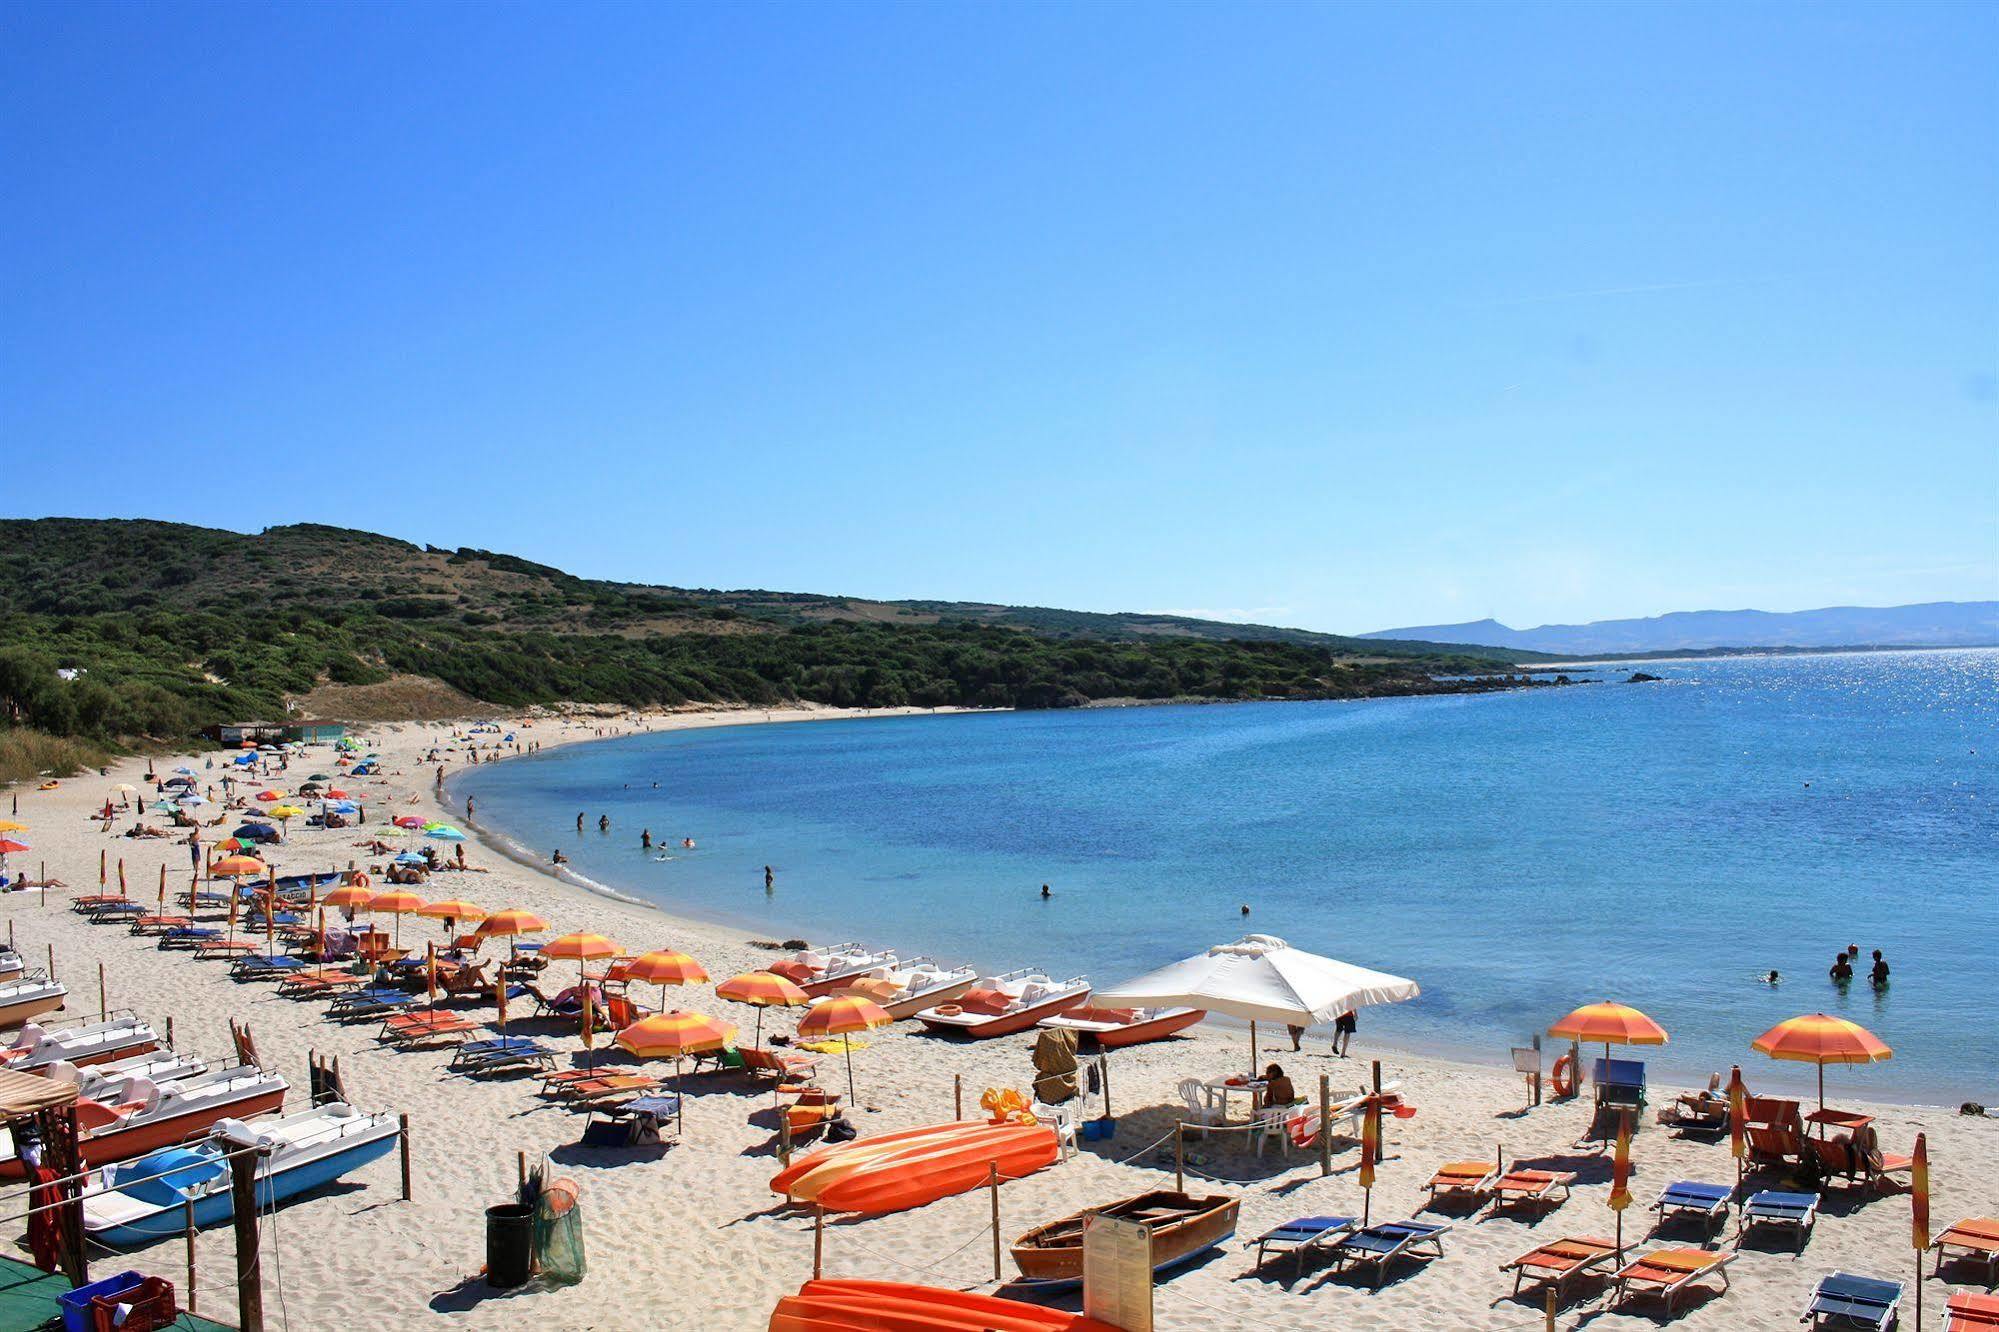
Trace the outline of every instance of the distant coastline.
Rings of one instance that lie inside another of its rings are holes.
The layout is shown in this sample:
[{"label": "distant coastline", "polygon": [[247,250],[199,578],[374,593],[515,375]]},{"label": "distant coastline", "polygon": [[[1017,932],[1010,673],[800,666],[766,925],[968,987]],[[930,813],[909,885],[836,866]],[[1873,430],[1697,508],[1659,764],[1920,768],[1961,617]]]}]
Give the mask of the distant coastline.
[{"label": "distant coastline", "polygon": [[1723,647],[1700,649],[1663,650],[1622,654],[1598,654],[1558,660],[1515,663],[1517,670],[1539,674],[1560,671],[1649,662],[1663,663],[1738,658],[1763,658],[1850,655],[1879,655],[1909,653],[1952,653],[1990,651],[1999,647],[1999,643],[1986,644],[1918,645],[1867,645],[1819,647]]}]

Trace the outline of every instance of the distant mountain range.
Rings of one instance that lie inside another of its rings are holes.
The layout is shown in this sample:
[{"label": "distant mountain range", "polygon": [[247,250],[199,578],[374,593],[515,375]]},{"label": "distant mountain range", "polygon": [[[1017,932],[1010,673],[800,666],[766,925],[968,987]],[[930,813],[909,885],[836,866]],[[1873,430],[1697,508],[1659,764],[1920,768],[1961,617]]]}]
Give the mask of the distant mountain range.
[{"label": "distant mountain range", "polygon": [[1615,654],[1748,648],[1944,647],[1999,645],[1999,601],[1928,603],[1884,608],[1838,607],[1783,613],[1753,610],[1676,612],[1654,617],[1599,621],[1576,625],[1546,625],[1519,631],[1492,619],[1456,624],[1403,627],[1359,635],[1363,639],[1446,642],[1560,655]]}]

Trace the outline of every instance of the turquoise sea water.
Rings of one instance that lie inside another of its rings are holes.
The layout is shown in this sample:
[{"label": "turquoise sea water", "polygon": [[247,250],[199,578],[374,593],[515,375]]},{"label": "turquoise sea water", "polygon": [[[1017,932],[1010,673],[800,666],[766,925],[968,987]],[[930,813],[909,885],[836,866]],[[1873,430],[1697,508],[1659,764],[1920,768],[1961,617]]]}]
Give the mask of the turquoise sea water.
[{"label": "turquoise sea water", "polygon": [[[1879,1099],[1999,1100],[1999,1027],[1991,989],[1999,932],[1999,650],[1715,660],[1645,665],[1666,680],[1466,697],[919,717],[652,734],[577,746],[464,773],[453,794],[477,796],[479,821],[543,855],[560,846],[581,873],[615,889],[771,937],[852,938],[997,970],[1024,965],[1111,982],[1252,930],[1421,981],[1419,1001],[1362,1013],[1363,1036],[1490,1059],[1577,1004],[1611,996],[1643,1007],[1673,1033],[1654,1067],[1690,1075],[1742,1061],[1753,1085],[1804,1085],[1811,1069],[1771,1065],[1748,1042],[1782,1017],[1824,1009],[1860,1020],[1897,1049],[1891,1064],[1829,1072],[1829,1084]],[[1849,942],[1885,950],[1895,975],[1886,993],[1827,981],[1832,954]],[[647,828],[671,858],[639,850]]]}]

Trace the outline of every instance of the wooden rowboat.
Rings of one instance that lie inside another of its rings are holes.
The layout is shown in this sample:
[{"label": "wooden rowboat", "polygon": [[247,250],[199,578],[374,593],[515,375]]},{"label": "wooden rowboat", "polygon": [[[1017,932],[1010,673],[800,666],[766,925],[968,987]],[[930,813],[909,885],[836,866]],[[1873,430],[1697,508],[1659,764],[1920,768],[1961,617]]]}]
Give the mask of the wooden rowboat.
[{"label": "wooden rowboat", "polygon": [[1153,1271],[1165,1271],[1224,1243],[1235,1234],[1240,1200],[1226,1195],[1197,1196],[1167,1190],[1144,1193],[1101,1208],[1079,1212],[1028,1232],[1012,1247],[1013,1258],[1024,1279],[1071,1286],[1082,1277],[1082,1241],[1085,1219],[1091,1215],[1104,1215],[1143,1222],[1151,1232]]}]

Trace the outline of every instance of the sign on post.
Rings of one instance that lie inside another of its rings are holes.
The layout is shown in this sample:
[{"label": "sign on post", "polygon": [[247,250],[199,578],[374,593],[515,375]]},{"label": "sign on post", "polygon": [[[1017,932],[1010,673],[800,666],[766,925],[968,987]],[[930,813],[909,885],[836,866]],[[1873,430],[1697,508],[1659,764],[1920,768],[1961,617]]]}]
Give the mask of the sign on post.
[{"label": "sign on post", "polygon": [[1082,1243],[1083,1266],[1083,1314],[1127,1332],[1153,1332],[1153,1279],[1150,1229],[1141,1222],[1098,1214],[1085,1216]]}]

